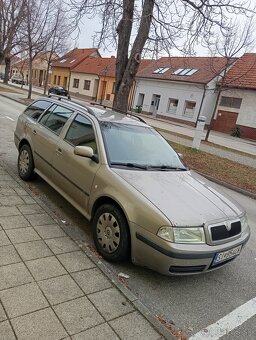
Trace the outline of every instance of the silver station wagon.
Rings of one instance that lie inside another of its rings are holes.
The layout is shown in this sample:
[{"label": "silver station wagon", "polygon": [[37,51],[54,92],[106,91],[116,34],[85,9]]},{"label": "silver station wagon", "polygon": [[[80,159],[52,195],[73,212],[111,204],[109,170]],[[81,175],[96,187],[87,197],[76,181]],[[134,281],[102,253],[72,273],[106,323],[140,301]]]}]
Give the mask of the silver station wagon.
[{"label": "silver station wagon", "polygon": [[23,180],[30,180],[36,172],[66,199],[92,223],[94,242],[99,253],[108,261],[121,261],[131,257],[132,262],[167,275],[180,275],[206,272],[219,268],[238,256],[249,238],[250,232],[244,209],[232,200],[216,190],[212,184],[204,178],[186,168],[179,156],[159,133],[136,116],[88,107],[54,95],[36,100],[19,116],[15,133],[15,143],[19,152],[18,161],[18,173]]}]

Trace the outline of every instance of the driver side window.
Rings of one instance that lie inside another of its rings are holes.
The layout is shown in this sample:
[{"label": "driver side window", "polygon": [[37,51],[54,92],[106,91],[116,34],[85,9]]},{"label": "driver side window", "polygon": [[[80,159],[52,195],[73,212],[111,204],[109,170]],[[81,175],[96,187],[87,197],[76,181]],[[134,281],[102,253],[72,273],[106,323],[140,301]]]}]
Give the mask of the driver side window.
[{"label": "driver side window", "polygon": [[70,143],[74,146],[87,146],[92,148],[95,154],[97,153],[97,146],[94,132],[92,124],[89,119],[88,119],[80,114],[78,114],[73,121],[70,126],[65,138],[66,141]]}]

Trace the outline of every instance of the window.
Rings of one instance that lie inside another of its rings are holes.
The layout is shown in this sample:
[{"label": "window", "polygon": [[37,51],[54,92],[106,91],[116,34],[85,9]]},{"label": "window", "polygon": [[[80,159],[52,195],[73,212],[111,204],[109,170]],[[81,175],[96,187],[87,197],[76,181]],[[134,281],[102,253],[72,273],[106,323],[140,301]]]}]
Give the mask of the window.
[{"label": "window", "polygon": [[89,119],[79,114],[78,114],[71,124],[69,129],[66,135],[65,140],[72,144],[74,146],[87,146],[92,148],[95,154],[97,152],[97,148],[96,143],[93,127]]},{"label": "window", "polygon": [[112,94],[116,93],[115,92],[116,82],[114,82],[112,88]]},{"label": "window", "polygon": [[169,67],[161,67],[157,69],[152,73],[157,74],[162,74],[166,72],[168,69],[169,71]]},{"label": "window", "polygon": [[84,89],[86,90],[90,90],[90,86],[91,82],[90,80],[84,80]]},{"label": "window", "polygon": [[58,76],[58,80],[57,85],[60,85],[61,76]]},{"label": "window", "polygon": [[79,79],[74,78],[73,81],[73,88],[78,88],[79,86]]},{"label": "window", "polygon": [[57,80],[57,76],[55,74],[54,76],[54,85],[55,85]]},{"label": "window", "polygon": [[62,129],[66,122],[72,114],[74,112],[70,110],[61,106],[55,105],[53,105],[50,109],[46,111],[46,112],[43,116],[40,121],[40,124],[44,125],[58,135],[59,135]]},{"label": "window", "polygon": [[198,69],[192,68],[180,68],[173,72],[173,75],[186,76],[190,76],[194,74],[194,73],[198,71]]},{"label": "window", "polygon": [[177,99],[169,98],[167,110],[169,113],[174,114],[176,113],[179,100]]},{"label": "window", "polygon": [[190,101],[185,101],[185,103],[184,116],[191,117],[195,116],[194,115],[195,108],[196,104],[196,102]]},{"label": "window", "polygon": [[106,100],[110,100],[111,96],[110,98],[110,94],[106,94]]},{"label": "window", "polygon": [[74,59],[70,61],[70,64],[75,62],[77,60],[75,59]]},{"label": "window", "polygon": [[65,63],[66,61],[66,59],[62,59],[62,60],[58,62],[62,63]]},{"label": "window", "polygon": [[220,102],[220,104],[218,105],[232,108],[236,108],[240,109],[242,101],[242,99],[240,98],[228,97],[222,96]]},{"label": "window", "polygon": [[50,102],[41,100],[39,101],[38,101],[29,106],[24,112],[25,114],[29,116],[35,120],[37,120],[40,116],[51,104]]}]

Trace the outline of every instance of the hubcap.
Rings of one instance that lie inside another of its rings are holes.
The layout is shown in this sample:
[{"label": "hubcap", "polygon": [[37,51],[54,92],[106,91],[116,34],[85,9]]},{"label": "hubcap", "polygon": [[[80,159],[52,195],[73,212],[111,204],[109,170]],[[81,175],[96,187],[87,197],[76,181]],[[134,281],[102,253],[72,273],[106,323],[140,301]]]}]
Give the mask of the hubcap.
[{"label": "hubcap", "polygon": [[24,150],[20,153],[19,162],[19,169],[22,174],[24,174],[28,171],[29,165],[29,155],[27,151],[28,150]]},{"label": "hubcap", "polygon": [[113,253],[118,248],[120,241],[120,228],[118,223],[116,219],[112,214],[108,213],[104,213],[99,217],[97,225],[97,238],[100,244],[104,251],[108,253]]}]

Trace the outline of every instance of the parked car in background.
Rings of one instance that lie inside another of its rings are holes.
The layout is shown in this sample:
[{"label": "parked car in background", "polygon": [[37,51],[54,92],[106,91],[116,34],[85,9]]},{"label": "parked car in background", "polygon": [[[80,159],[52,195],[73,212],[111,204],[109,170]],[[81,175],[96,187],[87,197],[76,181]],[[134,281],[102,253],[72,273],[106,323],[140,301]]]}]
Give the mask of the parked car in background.
[{"label": "parked car in background", "polygon": [[69,91],[64,88],[60,86],[53,86],[48,89],[48,95],[50,94],[54,94],[62,96],[65,96],[70,99]]},{"label": "parked car in background", "polygon": [[230,198],[217,191],[214,185],[203,177],[188,169],[175,151],[161,135],[137,116],[83,106],[63,98],[43,97],[33,102],[19,117],[14,136],[18,153],[18,174],[24,180],[31,180],[35,171],[66,199],[92,223],[94,242],[99,253],[108,261],[119,261],[131,258],[134,263],[150,268],[167,275],[193,274],[211,271],[221,267],[237,257],[249,239],[250,231],[244,209]]},{"label": "parked car in background", "polygon": [[17,73],[15,73],[11,78],[11,82],[14,83],[18,84],[25,85],[25,81],[23,76],[21,74]]}]

